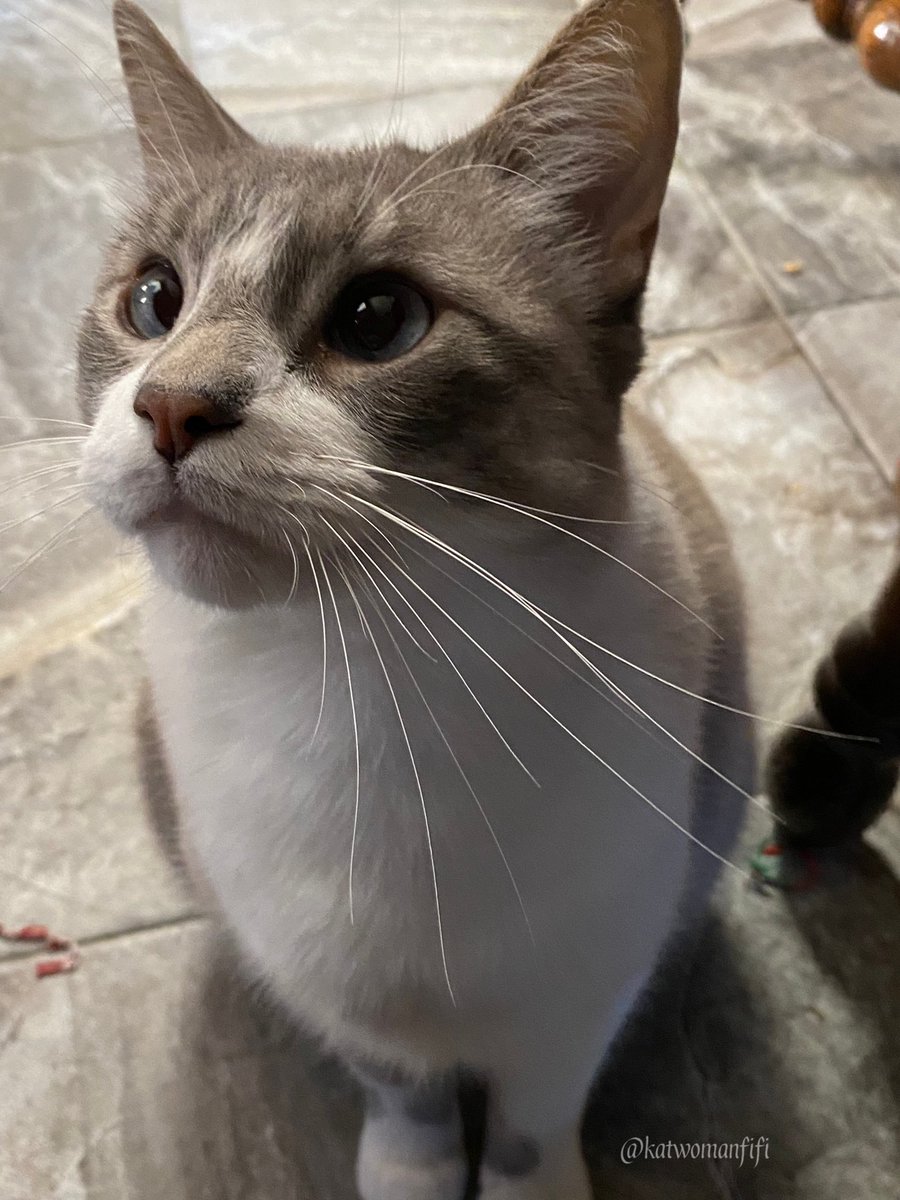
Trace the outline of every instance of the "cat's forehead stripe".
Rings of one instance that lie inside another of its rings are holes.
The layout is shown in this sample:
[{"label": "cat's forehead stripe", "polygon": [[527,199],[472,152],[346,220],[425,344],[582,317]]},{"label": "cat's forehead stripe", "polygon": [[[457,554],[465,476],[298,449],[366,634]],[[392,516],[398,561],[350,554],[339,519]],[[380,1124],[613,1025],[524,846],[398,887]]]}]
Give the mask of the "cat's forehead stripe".
[{"label": "cat's forehead stripe", "polygon": [[283,244],[295,222],[295,214],[271,203],[266,206],[261,206],[253,222],[245,223],[232,235],[222,240],[216,249],[217,257],[224,268],[235,277],[250,283],[263,283],[270,269],[273,256]]}]

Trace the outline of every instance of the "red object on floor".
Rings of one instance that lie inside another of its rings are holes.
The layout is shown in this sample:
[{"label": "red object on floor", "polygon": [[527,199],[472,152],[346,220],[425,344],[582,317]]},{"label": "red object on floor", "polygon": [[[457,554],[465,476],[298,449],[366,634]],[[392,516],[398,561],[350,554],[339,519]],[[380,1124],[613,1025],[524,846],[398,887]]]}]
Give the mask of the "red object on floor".
[{"label": "red object on floor", "polygon": [[54,975],[73,972],[78,967],[79,957],[74,951],[63,956],[53,959],[46,959],[38,961],[35,966],[35,974],[38,979]]},{"label": "red object on floor", "polygon": [[34,942],[46,942],[50,936],[48,928],[42,925],[33,924],[24,926],[17,930],[7,930],[0,926],[0,934],[5,940]]},{"label": "red object on floor", "polygon": [[59,952],[66,951],[55,958],[41,959],[35,965],[35,974],[38,979],[74,971],[79,965],[80,955],[77,947],[67,938],[52,934],[46,925],[30,924],[14,930],[8,929],[0,923],[0,939],[10,941],[30,943],[42,943],[45,950]]}]

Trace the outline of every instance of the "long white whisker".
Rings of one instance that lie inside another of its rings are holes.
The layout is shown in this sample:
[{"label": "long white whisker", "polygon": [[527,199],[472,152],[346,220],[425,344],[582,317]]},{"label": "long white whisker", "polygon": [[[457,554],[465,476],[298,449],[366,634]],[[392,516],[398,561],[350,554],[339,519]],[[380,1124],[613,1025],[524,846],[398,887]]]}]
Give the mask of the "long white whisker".
[{"label": "long white whisker", "polygon": [[447,142],[433,150],[428,156],[412,170],[408,174],[385,200],[382,207],[386,208],[390,206],[397,195],[405,188],[433,162],[453,148],[453,142]]},{"label": "long white whisker", "polygon": [[322,673],[319,709],[311,741],[314,741],[320,728],[323,715],[326,691],[328,654],[327,629],[324,602],[318,576],[308,543],[305,548],[318,598],[321,619],[322,641]]},{"label": "long white whisker", "polygon": [[511,502],[458,486],[427,480],[411,475],[358,462],[353,464],[359,468],[395,476],[417,485],[424,484],[471,497],[523,515],[587,546],[625,569],[682,609],[710,631],[716,638],[721,638],[715,629],[701,616],[665,589],[638,570],[604,548],[540,515],[540,510],[530,510]]},{"label": "long white whisker", "polygon": [[351,229],[356,227],[366,206],[383,176],[389,156],[390,139],[394,136],[394,126],[395,116],[399,116],[398,101],[402,110],[403,90],[402,84],[404,59],[402,31],[402,0],[397,1],[398,42],[395,83],[391,107],[386,130],[382,139],[382,146],[374,160],[360,194],[359,201],[350,225]]},{"label": "long white whisker", "polygon": [[68,503],[74,498],[73,493],[83,490],[83,485],[78,484],[68,489],[66,495],[41,509],[36,512],[28,514],[0,525],[0,533],[3,533],[35,519]]},{"label": "long white whisker", "polygon": [[[409,628],[402,620],[390,604],[385,600],[397,622],[421,653],[433,663],[437,661],[422,645]],[[359,544],[345,528],[343,538],[327,518],[321,514],[320,518],[333,534],[341,540],[365,572],[366,568],[345,538],[349,538],[358,546]]]},{"label": "long white whisker", "polygon": [[87,435],[79,435],[77,436],[52,436],[20,440],[8,443],[0,443],[0,451],[30,446],[54,444],[65,445],[87,441]]},{"label": "long white whisker", "polygon": [[0,496],[4,495],[21,485],[39,477],[67,470],[74,469],[80,465],[80,460],[75,459],[51,465],[31,472],[12,481],[0,490]]},{"label": "long white whisker", "polygon": [[[352,925],[355,921],[354,898],[354,873],[359,816],[361,775],[359,737],[356,708],[349,657],[344,631],[332,585],[321,556],[321,552],[317,551],[317,556],[332,603],[343,653],[347,680],[354,737],[355,755],[355,795],[349,870],[348,895],[350,919]],[[350,594],[352,590],[343,571],[338,567]]]},{"label": "long white whisker", "polygon": [[[683,511],[674,501],[671,497],[657,487],[650,486],[643,480],[635,477],[633,473],[629,472],[630,484],[645,492],[678,512]],[[581,459],[577,459],[578,464],[605,475],[622,479],[623,473],[608,466]]]},{"label": "long white whisker", "polygon": [[324,459],[341,462],[360,469],[396,477],[413,483],[433,493],[446,503],[448,499],[435,489],[442,488],[452,491],[457,491],[477,499],[500,504],[526,514],[534,513],[585,524],[621,526],[632,526],[643,522],[600,519],[553,511],[515,501],[511,501],[485,493],[446,484],[360,461],[332,455],[319,455]]},{"label": "long white whisker", "polygon": [[74,527],[89,514],[90,510],[85,510],[73,519],[16,567],[0,584],[0,594],[33,563],[57,545],[65,536]]},{"label": "long white whisker", "polygon": [[475,170],[494,170],[506,175],[514,176],[522,179],[541,191],[546,190],[543,185],[522,172],[513,169],[501,164],[484,162],[464,164],[449,168],[424,181],[416,187],[395,199],[385,202],[381,209],[385,209],[389,203],[391,208],[395,208],[406,201],[427,189],[442,179],[455,174]]},{"label": "long white whisker", "polygon": [[[485,823],[512,885],[532,943],[536,944],[532,925],[519,887],[512,869],[492,822],[435,715],[409,664],[407,659],[377,605],[373,605],[400,659],[436,730],[453,761],[468,791],[472,797]],[[396,616],[384,593],[368,570],[363,566],[366,575],[376,592],[392,613]]]},{"label": "long white whisker", "polygon": [[[165,118],[180,154],[198,192],[200,191],[199,181],[187,154],[183,143],[170,114],[168,107],[164,104],[154,76],[143,60],[139,60],[145,77],[152,87],[159,106]],[[157,155],[165,161],[164,157],[156,147],[152,147]],[[170,167],[170,173],[174,173]]]},{"label": "long white whisker", "polygon": [[[379,662],[396,711],[413,772],[422,810],[433,886],[440,951],[445,981],[452,1004],[456,1007],[456,1000],[449,974],[444,933],[443,922],[432,834],[422,783],[406,725],[392,681],[380,649],[368,623],[362,616]],[[341,571],[348,592],[352,595],[352,589],[345,573]]]},{"label": "long white whisker", "polygon": [[50,30],[17,9],[11,9],[12,13],[20,19],[26,22],[57,44],[78,63],[82,72],[99,98],[103,102],[120,125],[125,129],[130,131],[130,127],[122,113],[114,107],[113,101],[119,102],[114,94],[96,70],[92,67],[69,46]]},{"label": "long white whisker", "polygon": [[[433,605],[482,653],[528,698],[557,726],[626,787],[641,799],[654,811],[700,848],[707,852],[718,861],[748,879],[750,874],[704,843],[700,839],[647,796],[571,730],[548,708],[538,699],[473,637],[414,580],[410,579],[411,584]],[[375,509],[387,518],[430,543],[431,539],[402,518],[398,518],[376,505],[357,497],[363,503]]]},{"label": "long white whisker", "polygon": [[296,594],[299,580],[299,561],[292,542],[285,528],[281,526],[281,530],[289,549],[293,564],[293,574],[291,586],[287,597],[285,601],[285,606],[289,605]]},{"label": "long white whisker", "polygon": [[[428,624],[397,586],[357,542],[355,543],[371,562],[411,612],[431,638],[475,703],[478,708],[513,759],[537,787],[542,786],[510,744],[467,681],[455,662]],[[377,529],[372,521],[346,501],[331,493],[326,493],[347,507],[357,516]],[[406,578],[410,578],[408,572],[401,566],[395,563],[395,567]]]},{"label": "long white whisker", "polygon": [[38,422],[43,423],[48,423],[90,430],[91,426],[87,423],[78,421],[54,418],[33,416],[29,414],[24,414],[20,416],[16,415],[0,415],[0,420],[9,421],[16,421],[22,423]]},{"label": "long white whisker", "polygon": [[529,600],[481,566],[431,533],[427,533],[393,511],[357,496],[357,501],[366,505],[390,520],[431,544],[465,566],[519,603],[543,624],[552,623],[551,628],[556,626],[624,665],[668,688],[710,706],[751,720],[785,729],[794,729],[840,740],[866,742],[871,743],[878,740],[867,736],[841,734],[781,720],[750,712],[700,694],[656,674],[596,642]]},{"label": "long white whisker", "polygon": [[[58,488],[61,481],[57,479],[53,479],[48,482],[16,496],[16,501],[26,500],[42,494],[49,490]],[[68,485],[65,490],[68,494],[77,490],[84,491],[89,486],[85,483],[77,483]]]},{"label": "long white whisker", "polygon": [[[769,806],[733,781],[674,735],[571,643],[557,633],[565,645],[588,670],[627,705],[642,716],[681,749],[744,798],[771,816]],[[566,662],[486,600],[413,547],[404,542],[412,552],[427,562],[430,567],[461,588],[501,619],[515,628],[525,637],[602,698],[610,700],[608,696]],[[640,725],[629,713],[623,712],[635,725]]]},{"label": "long white whisker", "polygon": [[[516,622],[509,616],[454,576],[404,539],[401,539],[403,545],[413,554],[428,565],[430,569],[436,571],[493,613],[496,617],[515,630],[574,677],[611,705],[637,727],[644,728],[629,709],[635,709],[635,703],[617,704],[614,697],[609,695],[607,690],[601,690],[593,680],[584,676],[571,663],[567,662]],[[369,520],[363,514],[359,514],[362,519]]]},{"label": "long white whisker", "polygon": [[328,654],[327,647],[327,629],[323,597],[317,573],[310,550],[308,532],[304,524],[291,510],[279,505],[282,511],[298,524],[303,535],[304,541],[304,549],[307,556],[318,599],[321,621],[323,658],[319,711],[311,740],[314,741],[320,728],[323,715],[326,691]]},{"label": "long white whisker", "polygon": [[[766,813],[771,814],[768,805],[757,797],[748,792],[683,742],[667,729],[565,638],[557,633],[564,644],[603,684],[629,708],[633,709],[700,765],[704,767],[741,796]],[[480,596],[437,565],[425,559],[432,567],[487,607],[501,619],[515,628],[524,636],[607,702],[613,702],[609,696],[548,648]],[[639,723],[629,712],[619,709],[625,717],[640,728]],[[410,547],[413,553],[424,559],[424,555]],[[362,519],[369,520],[362,514],[358,514]]]},{"label": "long white whisker", "polygon": [[[132,127],[118,109],[113,105],[119,103],[118,99],[98,72],[93,68],[67,44],[50,30],[17,9],[12,9],[14,15],[31,25],[57,44],[78,63],[82,72],[99,98],[105,105],[116,121],[129,133],[133,132]],[[180,182],[175,173],[149,137],[144,133],[145,140],[158,156],[178,189]],[[49,420],[49,418],[32,418],[30,419]]]}]

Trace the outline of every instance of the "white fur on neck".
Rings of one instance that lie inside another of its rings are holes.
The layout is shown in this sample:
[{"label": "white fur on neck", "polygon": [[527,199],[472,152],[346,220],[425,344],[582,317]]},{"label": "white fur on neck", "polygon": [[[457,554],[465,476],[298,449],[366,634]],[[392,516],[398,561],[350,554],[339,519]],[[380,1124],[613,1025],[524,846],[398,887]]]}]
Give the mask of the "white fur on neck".
[{"label": "white fur on neck", "polygon": [[[319,608],[312,588],[293,606],[232,613],[204,609],[171,592],[157,595],[146,611],[147,656],[189,846],[228,920],[258,971],[299,1018],[343,1049],[424,1069],[462,1061],[490,1071],[492,1057],[514,1053],[502,1028],[513,1007],[535,1031],[563,1028],[601,1054],[619,1019],[649,972],[671,928],[686,870],[689,842],[559,728],[420,595],[415,604],[464,673],[472,690],[542,786],[530,781],[408,610],[403,617],[437,662],[430,662],[396,627],[394,633],[491,823],[519,888],[527,920],[492,834],[371,606],[368,618],[389,666],[421,780],[434,850],[448,982],[445,976],[423,812],[403,733],[379,664],[343,586],[334,576],[357,708],[362,769],[354,877],[354,922],[350,919],[349,868],[356,793],[354,737],[342,648],[331,615],[324,711],[318,731],[322,658]],[[596,641],[691,688],[703,690],[706,630],[618,564],[554,533],[540,542],[539,556],[466,534],[466,521],[457,519],[451,544]],[[599,695],[456,585],[431,573],[428,591],[563,723],[680,824],[689,826],[692,761],[657,732],[637,727],[607,695]],[[698,705],[596,654],[597,664],[684,741],[698,747]],[[469,572],[452,569],[467,585],[584,675],[586,671],[544,627]],[[660,576],[659,549],[626,529],[607,545],[636,568]]]}]

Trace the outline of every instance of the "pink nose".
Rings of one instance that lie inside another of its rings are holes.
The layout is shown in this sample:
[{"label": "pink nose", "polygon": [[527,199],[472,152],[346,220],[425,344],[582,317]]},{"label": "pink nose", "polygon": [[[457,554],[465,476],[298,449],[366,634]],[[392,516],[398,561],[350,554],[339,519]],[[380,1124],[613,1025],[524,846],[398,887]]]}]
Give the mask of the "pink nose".
[{"label": "pink nose", "polygon": [[233,410],[229,411],[211,399],[194,393],[165,391],[146,384],[138,392],[133,407],[136,414],[152,422],[154,429],[154,449],[171,464],[185,457],[201,438],[236,427],[242,422],[234,416]]}]

